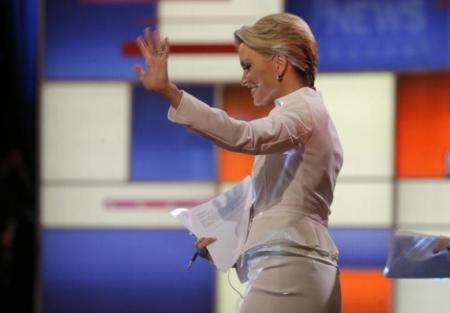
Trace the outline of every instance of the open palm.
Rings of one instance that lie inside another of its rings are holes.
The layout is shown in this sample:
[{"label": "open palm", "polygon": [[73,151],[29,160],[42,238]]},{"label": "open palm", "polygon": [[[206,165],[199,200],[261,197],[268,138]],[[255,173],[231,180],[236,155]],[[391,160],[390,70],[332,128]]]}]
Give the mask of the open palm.
[{"label": "open palm", "polygon": [[144,36],[138,37],[136,41],[145,62],[145,70],[139,65],[134,65],[134,70],[145,88],[151,91],[159,92],[163,92],[169,87],[168,68],[169,43],[167,37],[162,42],[157,31],[151,31],[149,27],[144,30]]}]

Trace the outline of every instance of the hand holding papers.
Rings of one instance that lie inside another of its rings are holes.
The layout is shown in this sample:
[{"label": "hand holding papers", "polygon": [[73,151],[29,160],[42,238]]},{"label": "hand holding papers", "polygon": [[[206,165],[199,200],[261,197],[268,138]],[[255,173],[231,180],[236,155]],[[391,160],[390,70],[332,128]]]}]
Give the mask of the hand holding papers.
[{"label": "hand holding papers", "polygon": [[445,250],[435,254],[432,248],[440,237],[414,233],[400,230],[395,233],[387,264],[385,270],[385,276],[392,278],[439,278],[450,277],[450,261],[448,258],[447,251]]},{"label": "hand holding papers", "polygon": [[254,200],[251,177],[247,177],[228,191],[209,201],[193,208],[189,209],[177,208],[170,213],[181,222],[185,227],[199,238],[204,237],[210,237],[217,238],[217,241],[210,245],[208,249],[213,260],[218,269],[222,271],[226,271],[233,266],[240,255],[247,236],[250,214],[250,210]]}]

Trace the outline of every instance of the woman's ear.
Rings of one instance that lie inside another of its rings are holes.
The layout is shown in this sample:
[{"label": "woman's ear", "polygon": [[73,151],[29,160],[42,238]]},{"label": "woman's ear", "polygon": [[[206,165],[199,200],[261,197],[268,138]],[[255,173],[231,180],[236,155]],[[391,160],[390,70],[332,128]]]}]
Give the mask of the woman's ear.
[{"label": "woman's ear", "polygon": [[286,56],[278,54],[278,55],[275,56],[277,80],[281,82],[283,80],[283,76],[285,75],[288,65],[288,61]]}]

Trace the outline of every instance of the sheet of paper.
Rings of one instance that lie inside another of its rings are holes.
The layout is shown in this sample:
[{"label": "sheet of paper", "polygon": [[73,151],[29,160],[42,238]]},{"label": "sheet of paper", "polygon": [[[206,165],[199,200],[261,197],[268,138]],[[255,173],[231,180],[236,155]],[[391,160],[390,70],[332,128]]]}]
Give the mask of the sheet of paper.
[{"label": "sheet of paper", "polygon": [[234,265],[240,255],[247,236],[251,207],[254,201],[254,195],[251,177],[249,176],[226,192],[200,205],[190,209],[177,208],[170,213],[176,218],[189,230],[198,237],[213,237],[218,239],[214,243],[208,246],[208,250],[217,268],[224,272]]},{"label": "sheet of paper", "polygon": [[399,230],[394,235],[387,263],[384,272],[387,277],[394,278],[443,278],[450,277],[450,262],[447,250],[442,251],[436,254],[433,253],[432,248],[439,237]]}]

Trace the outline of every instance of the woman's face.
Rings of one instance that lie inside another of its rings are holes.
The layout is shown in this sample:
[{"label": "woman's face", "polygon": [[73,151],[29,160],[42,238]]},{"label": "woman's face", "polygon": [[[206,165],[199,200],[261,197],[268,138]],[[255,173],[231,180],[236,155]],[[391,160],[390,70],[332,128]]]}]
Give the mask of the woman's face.
[{"label": "woman's face", "polygon": [[267,56],[260,53],[241,43],[238,48],[238,52],[243,72],[241,83],[245,87],[249,88],[254,102],[255,106],[262,106],[273,103],[275,99],[279,97],[278,93],[280,92],[280,83],[276,80],[277,75],[276,60],[275,56]]}]

